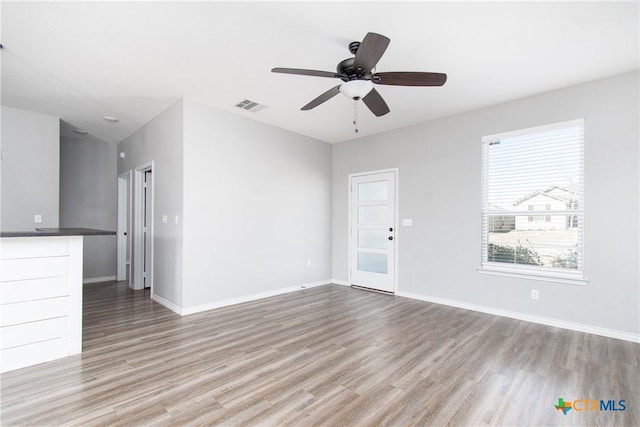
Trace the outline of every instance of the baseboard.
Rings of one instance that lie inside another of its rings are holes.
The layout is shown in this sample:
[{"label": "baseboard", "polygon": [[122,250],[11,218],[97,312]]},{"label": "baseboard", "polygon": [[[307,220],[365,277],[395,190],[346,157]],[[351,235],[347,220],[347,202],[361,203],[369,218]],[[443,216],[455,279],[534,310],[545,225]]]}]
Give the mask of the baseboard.
[{"label": "baseboard", "polygon": [[102,282],[113,281],[117,280],[115,275],[112,276],[95,277],[89,278],[83,278],[83,284],[97,283]]},{"label": "baseboard", "polygon": [[520,320],[581,332],[629,341],[631,342],[640,343],[640,335],[636,334],[567,321],[505,310],[458,301],[408,292],[397,292],[396,295],[413,299],[469,310]]},{"label": "baseboard", "polygon": [[335,279],[331,279],[331,283],[344,286],[350,286],[350,284],[346,281]]},{"label": "baseboard", "polygon": [[155,294],[151,294],[151,295],[150,299],[156,302],[174,312],[179,315],[183,315],[183,309],[177,305],[172,303],[169,301]]},{"label": "baseboard", "polygon": [[181,312],[175,311],[182,315],[188,315],[223,307],[261,299],[282,294],[301,290],[302,289],[315,287],[334,283],[329,279],[325,280],[298,285],[275,289],[270,291],[244,296],[200,305],[182,308]]}]

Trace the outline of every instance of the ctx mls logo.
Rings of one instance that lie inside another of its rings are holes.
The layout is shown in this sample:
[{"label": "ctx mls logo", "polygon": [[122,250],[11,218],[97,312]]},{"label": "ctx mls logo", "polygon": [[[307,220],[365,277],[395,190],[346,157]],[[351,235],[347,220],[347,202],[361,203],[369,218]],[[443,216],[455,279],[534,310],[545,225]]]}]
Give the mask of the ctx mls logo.
[{"label": "ctx mls logo", "polygon": [[588,411],[626,411],[626,404],[625,400],[618,400],[617,402],[614,400],[597,400],[587,399],[575,400],[572,402],[567,402],[561,397],[560,397],[557,404],[553,406],[559,411],[562,411],[565,416],[572,409],[577,412]]},{"label": "ctx mls logo", "polygon": [[562,397],[558,399],[558,404],[553,406],[558,410],[561,411],[566,415],[572,408],[572,403],[570,402],[565,402],[563,398]]}]

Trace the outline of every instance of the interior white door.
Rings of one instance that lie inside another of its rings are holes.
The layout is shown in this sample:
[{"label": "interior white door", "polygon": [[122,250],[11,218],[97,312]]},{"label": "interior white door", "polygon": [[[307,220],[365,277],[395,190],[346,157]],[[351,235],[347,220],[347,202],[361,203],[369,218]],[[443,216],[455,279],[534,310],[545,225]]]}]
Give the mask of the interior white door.
[{"label": "interior white door", "polygon": [[152,170],[148,170],[144,172],[143,197],[144,202],[143,207],[144,211],[143,216],[143,282],[144,288],[150,288],[152,279],[152,214],[153,210],[152,189]]},{"label": "interior white door", "polygon": [[136,168],[133,173],[133,217],[130,240],[134,240],[130,260],[131,265],[130,280],[130,287],[134,290],[141,290],[145,288],[150,288],[153,295],[153,241],[154,227],[153,214],[154,210],[153,195],[153,161]]},{"label": "interior white door", "polygon": [[396,171],[351,175],[350,183],[350,284],[390,292],[395,292],[396,214],[396,186]]},{"label": "interior white door", "polygon": [[127,266],[129,258],[129,219],[130,174],[126,174],[118,177],[118,210],[117,233],[117,270],[116,280],[123,281],[129,278]]}]

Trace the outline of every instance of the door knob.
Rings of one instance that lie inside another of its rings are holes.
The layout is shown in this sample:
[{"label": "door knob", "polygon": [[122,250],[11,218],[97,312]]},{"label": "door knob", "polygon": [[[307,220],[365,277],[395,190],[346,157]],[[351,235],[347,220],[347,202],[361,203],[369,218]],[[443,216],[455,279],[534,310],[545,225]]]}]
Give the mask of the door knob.
[{"label": "door knob", "polygon": [[393,232],[393,228],[389,228],[389,231],[392,232]]},{"label": "door knob", "polygon": [[393,236],[389,236],[388,239],[389,240],[393,240]]}]

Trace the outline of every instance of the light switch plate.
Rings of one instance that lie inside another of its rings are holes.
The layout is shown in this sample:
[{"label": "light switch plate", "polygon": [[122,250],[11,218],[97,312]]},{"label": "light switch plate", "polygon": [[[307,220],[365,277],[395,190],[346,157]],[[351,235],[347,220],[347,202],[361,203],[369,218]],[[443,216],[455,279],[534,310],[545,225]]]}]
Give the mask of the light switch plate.
[{"label": "light switch plate", "polygon": [[162,222],[163,224],[167,224],[168,222],[168,216],[166,215],[162,215]]},{"label": "light switch plate", "polygon": [[407,227],[411,227],[412,225],[412,219],[403,219],[402,222],[402,226]]}]

